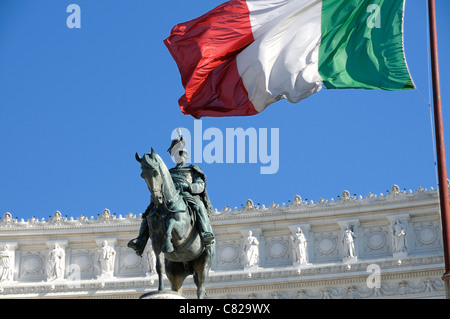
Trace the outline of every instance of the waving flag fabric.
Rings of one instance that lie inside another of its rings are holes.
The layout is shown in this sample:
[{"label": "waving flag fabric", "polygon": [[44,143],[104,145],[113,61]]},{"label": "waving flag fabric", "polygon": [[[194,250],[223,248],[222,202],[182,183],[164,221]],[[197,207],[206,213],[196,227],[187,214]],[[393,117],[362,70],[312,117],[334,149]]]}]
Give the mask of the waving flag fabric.
[{"label": "waving flag fabric", "polygon": [[415,88],[406,65],[403,47],[403,28],[404,0],[231,0],[217,7],[199,18],[176,25],[164,42],[177,63],[185,93],[179,100],[179,105],[183,113],[199,118],[203,116],[232,116],[253,115],[261,112],[269,105],[283,98],[295,103],[317,92],[324,86],[329,89],[355,88],[364,89],[402,90]]}]

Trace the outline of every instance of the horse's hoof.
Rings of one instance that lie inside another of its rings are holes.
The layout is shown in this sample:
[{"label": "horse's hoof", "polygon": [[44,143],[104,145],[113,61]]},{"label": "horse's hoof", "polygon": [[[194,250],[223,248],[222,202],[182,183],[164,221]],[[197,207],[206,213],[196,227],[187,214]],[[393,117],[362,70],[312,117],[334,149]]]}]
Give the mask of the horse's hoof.
[{"label": "horse's hoof", "polygon": [[202,290],[204,291],[198,291],[197,294],[197,298],[200,299],[204,299],[208,296],[207,295],[206,291]]}]

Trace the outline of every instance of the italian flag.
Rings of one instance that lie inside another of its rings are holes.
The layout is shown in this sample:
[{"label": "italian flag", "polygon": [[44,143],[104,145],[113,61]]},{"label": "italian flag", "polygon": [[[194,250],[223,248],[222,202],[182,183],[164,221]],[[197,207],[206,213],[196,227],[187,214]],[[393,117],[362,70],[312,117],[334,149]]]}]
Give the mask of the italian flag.
[{"label": "italian flag", "polygon": [[403,50],[403,32],[404,0],[230,0],[198,18],[175,26],[170,35],[164,42],[178,65],[185,93],[179,100],[179,105],[183,113],[199,118],[203,116],[234,116],[253,115],[261,112],[269,105],[281,99],[295,103],[317,92],[324,86],[329,89],[340,89],[347,88],[396,90],[413,89],[414,85],[408,70]]}]

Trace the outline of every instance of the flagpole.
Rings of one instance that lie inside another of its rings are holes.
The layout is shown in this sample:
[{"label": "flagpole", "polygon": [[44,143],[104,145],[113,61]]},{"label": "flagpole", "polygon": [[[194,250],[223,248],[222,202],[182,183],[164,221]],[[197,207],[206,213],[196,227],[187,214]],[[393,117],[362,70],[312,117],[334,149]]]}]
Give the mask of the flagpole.
[{"label": "flagpole", "polygon": [[444,280],[446,291],[446,298],[450,300],[450,210],[448,186],[445,153],[444,135],[443,124],[441,101],[438,53],[436,25],[435,4],[435,0],[429,0],[428,3],[431,59],[433,91],[434,113],[436,143],[439,193],[442,227],[443,241],[445,268],[445,272],[442,278]]}]

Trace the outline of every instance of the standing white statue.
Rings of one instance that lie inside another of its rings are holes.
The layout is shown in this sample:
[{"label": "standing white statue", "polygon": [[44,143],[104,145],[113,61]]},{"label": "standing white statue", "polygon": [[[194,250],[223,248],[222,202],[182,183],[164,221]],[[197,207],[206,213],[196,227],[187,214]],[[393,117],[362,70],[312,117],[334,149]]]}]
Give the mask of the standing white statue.
[{"label": "standing white statue", "polygon": [[296,232],[294,236],[291,236],[293,243],[295,254],[296,262],[299,264],[305,264],[307,261],[306,256],[307,258],[307,241],[305,236],[300,227],[298,227]]},{"label": "standing white statue", "polygon": [[245,242],[244,249],[245,254],[246,258],[246,263],[245,267],[251,267],[257,265],[258,265],[259,259],[259,242],[257,238],[253,236],[253,235],[252,231],[249,231]]},{"label": "standing white statue", "polygon": [[115,253],[116,253],[113,247],[109,246],[107,241],[105,240],[102,244],[102,248],[100,249],[99,254],[98,260],[100,264],[100,272],[102,276],[105,275],[109,276],[113,275],[114,269]]},{"label": "standing white statue", "polygon": [[7,281],[12,281],[13,279],[14,270],[13,263],[13,254],[9,249],[9,245],[6,244],[4,247],[4,250],[0,252],[0,282]]},{"label": "standing white statue", "polygon": [[355,236],[352,230],[347,227],[344,232],[343,240],[342,241],[344,248],[344,257],[347,258],[351,258],[355,257],[355,251],[354,240]]},{"label": "standing white statue", "polygon": [[152,247],[150,246],[147,250],[146,254],[148,263],[148,271],[147,275],[154,274],[154,273],[156,274],[157,273],[156,268],[156,256],[154,252]]},{"label": "standing white statue", "polygon": [[64,249],[59,246],[60,245],[56,243],[50,251],[49,250],[47,265],[47,276],[48,276],[47,280],[50,280],[61,279],[64,277],[65,263],[65,253]]},{"label": "standing white statue", "polygon": [[392,225],[393,239],[393,245],[394,253],[406,253],[407,249],[406,238],[406,231],[403,225],[399,219],[396,219],[393,226]]}]

